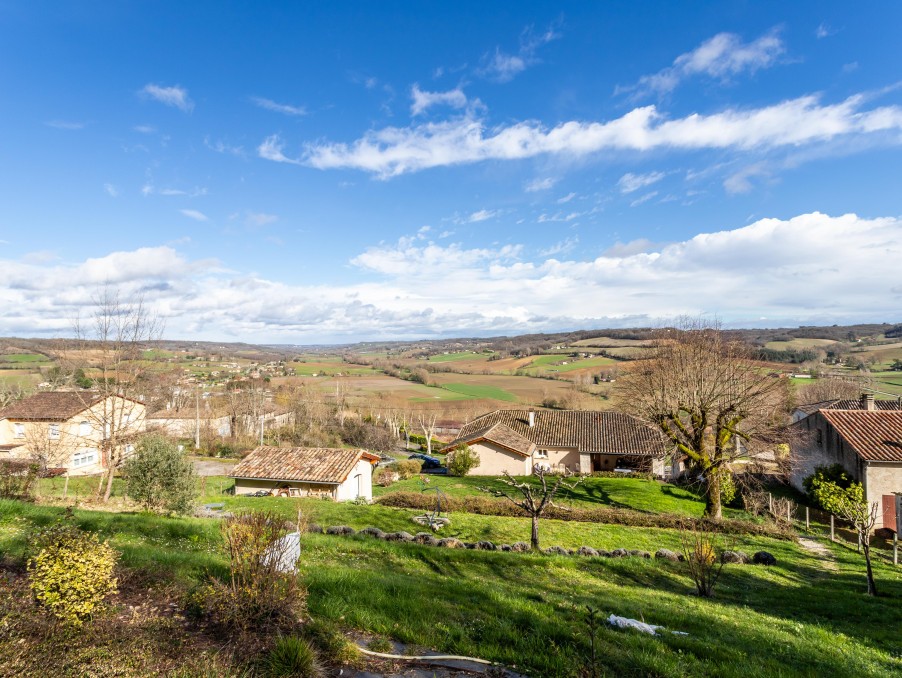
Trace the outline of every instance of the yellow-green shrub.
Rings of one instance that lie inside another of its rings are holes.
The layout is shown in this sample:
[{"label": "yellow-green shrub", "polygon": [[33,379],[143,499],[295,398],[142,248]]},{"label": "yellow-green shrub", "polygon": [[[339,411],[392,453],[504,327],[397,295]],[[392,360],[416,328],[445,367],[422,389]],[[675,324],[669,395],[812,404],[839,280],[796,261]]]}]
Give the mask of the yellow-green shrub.
[{"label": "yellow-green shrub", "polygon": [[409,459],[396,462],[393,466],[401,479],[407,479],[420,473],[422,468],[422,461],[417,459]]},{"label": "yellow-green shrub", "polygon": [[63,622],[78,625],[92,616],[107,595],[116,591],[116,580],[113,575],[118,554],[105,542],[101,542],[96,534],[85,532],[73,525],[58,524],[37,534],[32,545],[35,553],[28,561],[27,566],[30,582],[30,587],[37,602]]}]

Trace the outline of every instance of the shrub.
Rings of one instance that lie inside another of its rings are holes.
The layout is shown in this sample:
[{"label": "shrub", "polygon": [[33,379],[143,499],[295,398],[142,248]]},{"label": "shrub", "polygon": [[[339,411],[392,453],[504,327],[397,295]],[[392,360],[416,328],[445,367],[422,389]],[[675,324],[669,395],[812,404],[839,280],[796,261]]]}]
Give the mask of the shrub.
[{"label": "shrub", "polygon": [[31,499],[37,480],[41,474],[40,466],[35,463],[26,461],[6,460],[0,462],[0,498],[9,499]]},{"label": "shrub", "polygon": [[320,662],[316,651],[309,642],[296,636],[281,636],[267,656],[264,663],[266,675],[276,677],[309,678],[318,678],[325,675],[325,671]]},{"label": "shrub", "polygon": [[290,528],[277,511],[249,511],[223,519],[220,527],[228,556],[230,576],[227,582],[214,581],[204,593],[205,602],[214,621],[224,626],[244,630],[290,629],[296,626],[305,606],[306,591],[300,585],[295,572],[291,571],[291,545],[284,539]]},{"label": "shrub", "polygon": [[480,463],[478,452],[474,450],[465,444],[460,444],[447,456],[447,464],[448,472],[452,475],[461,477],[465,476],[474,468],[478,467]]},{"label": "shrub", "polygon": [[85,532],[74,525],[61,522],[38,533],[31,542],[36,554],[28,559],[27,566],[31,589],[36,601],[61,621],[73,625],[79,625],[92,617],[107,595],[116,591],[116,580],[113,575],[118,554],[105,542],[101,542],[96,534]]},{"label": "shrub", "polygon": [[382,468],[377,470],[375,477],[375,482],[382,487],[388,487],[393,484],[395,472],[388,468]]},{"label": "shrub", "polygon": [[802,484],[811,501],[818,507],[829,510],[822,502],[820,496],[821,490],[824,486],[833,485],[841,489],[848,489],[853,483],[852,479],[847,475],[844,467],[840,464],[832,464],[834,465],[817,467],[813,474],[803,479]]},{"label": "shrub", "polygon": [[399,476],[403,480],[419,474],[422,469],[422,461],[417,459],[400,460],[392,465]]},{"label": "shrub", "polygon": [[126,491],[129,497],[143,505],[148,511],[167,511],[180,514],[187,513],[192,509],[197,492],[196,476],[193,465],[172,441],[160,436],[147,436],[139,442],[135,454],[125,461],[124,470],[126,477]]},{"label": "shrub", "polygon": [[694,526],[688,526],[680,531],[680,536],[684,558],[689,572],[690,577],[695,585],[698,595],[702,597],[711,597],[724,564],[728,560],[723,557],[724,548],[717,549],[717,536],[708,530]]},{"label": "shrub", "polygon": [[737,488],[732,473],[726,472],[720,475],[720,483],[721,501],[724,506],[732,505],[737,496]]}]

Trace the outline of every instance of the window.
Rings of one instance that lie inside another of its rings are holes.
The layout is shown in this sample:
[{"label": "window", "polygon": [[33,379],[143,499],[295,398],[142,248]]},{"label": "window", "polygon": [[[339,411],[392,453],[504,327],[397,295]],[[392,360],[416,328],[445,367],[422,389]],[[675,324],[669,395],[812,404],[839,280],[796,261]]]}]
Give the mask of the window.
[{"label": "window", "polygon": [[822,429],[818,428],[816,432],[816,443],[819,447],[823,445],[823,433]]},{"label": "window", "polygon": [[546,450],[537,450],[535,456],[538,459],[547,459],[548,457],[548,451]]},{"label": "window", "polygon": [[48,438],[52,440],[58,440],[60,437],[60,423],[50,423],[48,429]]},{"label": "window", "polygon": [[80,450],[73,455],[72,462],[72,466],[75,468],[86,466],[96,463],[97,459],[97,451],[93,449],[87,449],[85,450]]},{"label": "window", "polygon": [[82,421],[79,425],[79,436],[86,437],[90,435],[91,431],[91,427],[90,423],[86,421]]},{"label": "window", "polygon": [[15,438],[25,438],[25,428],[24,424],[20,423],[14,423],[14,434]]}]

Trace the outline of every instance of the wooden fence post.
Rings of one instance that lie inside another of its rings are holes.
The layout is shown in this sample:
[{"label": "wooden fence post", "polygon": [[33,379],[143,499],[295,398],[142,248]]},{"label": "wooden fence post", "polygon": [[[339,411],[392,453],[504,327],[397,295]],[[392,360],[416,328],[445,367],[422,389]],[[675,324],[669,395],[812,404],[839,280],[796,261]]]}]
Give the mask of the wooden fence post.
[{"label": "wooden fence post", "polygon": [[787,501],[786,508],[787,516],[787,520],[791,525],[792,521],[792,509],[793,505],[791,501]]},{"label": "wooden fence post", "polygon": [[809,508],[807,505],[805,508],[805,518],[806,530],[810,530],[810,515]]},{"label": "wooden fence post", "polygon": [[898,533],[895,533],[893,539],[893,564],[898,566]]},{"label": "wooden fence post", "polygon": [[831,541],[835,541],[835,535],[834,516],[832,513],[830,516],[830,537]]}]

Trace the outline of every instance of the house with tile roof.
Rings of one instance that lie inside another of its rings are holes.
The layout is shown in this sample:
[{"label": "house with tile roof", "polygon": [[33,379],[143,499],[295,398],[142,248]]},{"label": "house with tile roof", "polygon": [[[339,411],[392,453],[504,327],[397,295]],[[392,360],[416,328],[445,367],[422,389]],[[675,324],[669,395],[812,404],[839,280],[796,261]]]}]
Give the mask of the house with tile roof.
[{"label": "house with tile roof", "polygon": [[[893,501],[893,493],[902,493],[902,409],[878,407],[872,397],[864,396],[857,407],[847,409],[831,405],[821,408],[791,425],[797,434],[793,437],[790,481],[798,489],[803,490],[802,481],[820,467],[840,464],[850,477],[862,483],[868,501],[885,506]],[[875,528],[884,527],[882,510]]]},{"label": "house with tile roof", "polygon": [[230,476],[235,479],[235,495],[246,495],[262,490],[281,496],[313,496],[345,501],[361,498],[371,501],[373,467],[379,460],[379,456],[360,449],[259,446],[254,450],[234,468]]},{"label": "house with tile roof", "polygon": [[70,475],[88,475],[102,472],[105,468],[102,450],[111,439],[110,430],[115,432],[115,438],[125,445],[124,454],[129,452],[134,440],[145,430],[145,403],[119,396],[107,396],[89,391],[51,391],[37,393],[11,404],[0,411],[0,459],[33,460],[48,467],[65,469]]},{"label": "house with tile roof", "polygon": [[661,434],[631,415],[612,411],[599,412],[568,410],[497,410],[472,420],[462,428],[457,438],[442,451],[449,452],[463,442],[480,455],[480,465],[471,471],[472,475],[499,475],[505,472],[515,475],[529,475],[536,465],[549,470],[585,473],[621,470],[636,470],[664,476],[668,448]]}]

